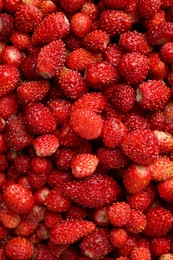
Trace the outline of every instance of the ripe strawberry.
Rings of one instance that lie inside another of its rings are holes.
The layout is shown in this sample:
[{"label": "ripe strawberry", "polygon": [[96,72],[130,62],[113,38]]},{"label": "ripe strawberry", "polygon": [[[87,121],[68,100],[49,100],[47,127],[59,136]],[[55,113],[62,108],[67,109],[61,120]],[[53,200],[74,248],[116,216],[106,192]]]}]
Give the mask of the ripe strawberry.
[{"label": "ripe strawberry", "polygon": [[53,1],[49,0],[46,0],[42,2],[40,7],[44,17],[47,16],[52,13],[56,13],[58,11],[58,7],[57,6]]},{"label": "ripe strawberry", "polygon": [[31,55],[30,55],[22,59],[21,65],[21,69],[23,76],[24,74],[25,79],[32,81],[34,80],[38,80],[41,76],[36,69],[38,55],[37,54],[33,54]]},{"label": "ripe strawberry", "polygon": [[159,260],[173,260],[173,254],[169,253],[165,254],[162,254],[164,255],[160,256]]},{"label": "ripe strawberry", "polygon": [[59,85],[62,91],[65,95],[66,97],[71,99],[74,100],[79,99],[83,94],[87,92],[88,89],[82,76],[78,71],[74,71],[66,68],[67,67],[63,67],[60,71],[59,78]]},{"label": "ripe strawberry", "polygon": [[170,134],[166,132],[155,130],[154,133],[158,140],[159,144],[160,154],[164,154],[170,152],[173,148],[173,136]]},{"label": "ripe strawberry", "polygon": [[129,132],[130,131],[131,131],[139,129],[148,129],[150,128],[149,124],[145,118],[137,114],[133,113],[128,113],[130,114],[127,114],[123,121],[123,122],[127,128]]},{"label": "ripe strawberry", "polygon": [[61,213],[57,213],[50,211],[47,210],[45,213],[44,218],[44,223],[46,226],[46,227],[50,229],[51,228],[57,224],[57,223],[61,222],[63,218],[62,217]]},{"label": "ripe strawberry", "polygon": [[8,119],[14,114],[16,113],[18,109],[18,105],[17,98],[14,92],[10,92],[12,93],[9,93],[0,97],[0,114],[2,118],[7,120]]},{"label": "ripe strawberry", "polygon": [[101,61],[90,64],[89,64],[86,69],[85,76],[86,83],[90,86],[95,89],[101,89],[105,87],[106,85],[111,84],[115,82],[119,79],[119,76],[116,69],[106,61]]},{"label": "ripe strawberry", "polygon": [[161,4],[161,0],[148,0],[146,1],[142,0],[138,0],[137,5],[138,5],[138,9],[140,13],[141,16],[145,18],[149,18],[155,15],[159,9]]},{"label": "ripe strawberry", "polygon": [[127,222],[126,226],[125,226],[128,232],[137,234],[138,233],[142,232],[145,228],[147,224],[146,218],[144,214],[140,211],[133,209],[131,209],[130,213],[130,217],[128,222]]},{"label": "ripe strawberry", "polygon": [[3,194],[4,200],[11,211],[18,214],[24,214],[29,213],[32,209],[34,205],[34,199],[32,194],[30,190],[26,189],[20,185],[18,184],[11,184],[4,190]]},{"label": "ripe strawberry", "polygon": [[111,10],[105,10],[100,13],[100,18],[99,22],[100,24],[100,28],[104,31],[110,36],[115,36],[127,31],[131,28],[132,22],[131,18],[127,14],[122,11],[110,9]]},{"label": "ripe strawberry", "polygon": [[123,77],[125,81],[129,84],[138,84],[144,81],[149,71],[149,62],[148,58],[144,55],[136,52],[132,52],[124,55],[121,60],[119,69],[120,73]]},{"label": "ripe strawberry", "polygon": [[1,205],[2,208],[0,212],[0,221],[3,225],[5,228],[12,229],[16,228],[20,223],[21,222],[21,218],[19,214],[14,213],[5,206],[3,204],[3,206]]},{"label": "ripe strawberry", "polygon": [[87,215],[87,213],[86,209],[81,206],[78,205],[73,203],[70,209],[71,210],[68,210],[65,214],[66,219],[85,219]]},{"label": "ripe strawberry", "polygon": [[124,1],[120,0],[112,0],[114,1],[109,0],[105,0],[104,3],[108,8],[113,9],[121,9],[125,7],[128,3],[128,0],[122,0]]},{"label": "ripe strawberry", "polygon": [[110,241],[109,236],[109,230],[105,228],[98,228],[84,238],[83,239],[80,245],[80,249],[82,253],[90,258],[95,258],[95,259],[104,257],[106,255],[112,251],[113,249],[113,247]]},{"label": "ripe strawberry", "polygon": [[30,185],[32,189],[38,190],[44,187],[47,181],[48,177],[46,173],[45,172],[40,174],[39,175],[31,171],[28,171],[27,179],[29,184]]},{"label": "ripe strawberry", "polygon": [[[118,248],[118,254],[123,257],[131,257],[130,256],[131,252],[137,247],[137,240],[134,236],[130,235],[129,234],[127,241],[122,247]],[[125,260],[127,259],[123,259],[121,260]],[[129,259],[131,258],[127,258]]]},{"label": "ripe strawberry", "polygon": [[40,190],[36,191],[36,194],[35,192],[34,197],[36,204],[40,205],[44,205],[45,203],[46,198],[50,191],[50,189],[46,187],[41,188]]},{"label": "ripe strawberry", "polygon": [[98,6],[95,4],[91,2],[86,2],[82,5],[81,12],[86,14],[87,15],[91,18],[93,22],[97,20],[98,18],[99,13]]},{"label": "ripe strawberry", "polygon": [[14,46],[6,46],[2,51],[0,55],[0,57],[2,64],[9,65],[13,66],[17,68],[20,67],[22,59],[22,55],[19,49],[18,49]]},{"label": "ripe strawberry", "polygon": [[165,43],[162,47],[160,51],[162,57],[165,62],[168,63],[172,64],[173,62],[173,53],[172,55],[173,42],[167,42],[169,43]]},{"label": "ripe strawberry", "polygon": [[112,229],[110,232],[110,239],[112,243],[115,247],[121,247],[127,242],[128,236],[128,235],[126,231],[124,228],[114,228],[116,229]]},{"label": "ripe strawberry", "polygon": [[125,113],[129,112],[133,107],[135,102],[135,94],[134,90],[130,85],[120,84],[115,84],[107,87],[104,92],[105,95],[109,100],[113,107],[115,107],[115,109],[117,109]]},{"label": "ripe strawberry", "polygon": [[34,45],[44,45],[49,43],[55,40],[66,37],[68,35],[70,26],[67,17],[61,12],[55,12],[57,13],[50,14],[47,16],[42,20],[34,31],[32,37],[32,41]]},{"label": "ripe strawberry", "polygon": [[56,126],[56,123],[50,111],[46,106],[41,103],[31,103],[26,107],[25,114],[26,124],[32,133],[37,134],[44,134],[49,133],[55,130]]},{"label": "ripe strawberry", "polygon": [[41,21],[43,16],[41,11],[36,7],[30,4],[23,4],[18,6],[16,13],[15,11],[15,24],[18,30],[22,32],[27,33],[33,31]]},{"label": "ripe strawberry", "polygon": [[138,129],[128,133],[123,139],[121,143],[121,147],[123,151],[130,159],[139,164],[145,165],[152,163],[159,153],[159,147],[157,139],[152,131],[148,129],[144,129],[142,130]]},{"label": "ripe strawberry", "polygon": [[39,74],[44,78],[51,78],[58,74],[65,61],[65,48],[64,44],[62,40],[56,40],[45,46],[40,49],[40,51],[38,55],[37,64],[37,69]]},{"label": "ripe strawberry", "polygon": [[29,164],[30,160],[29,156],[28,156],[24,154],[20,154],[18,155],[17,155],[13,162],[14,166],[18,173],[23,174],[25,174],[29,169]]},{"label": "ripe strawberry", "polygon": [[83,237],[88,235],[90,233],[95,229],[95,225],[93,223],[86,220],[78,220],[72,219],[74,220],[64,220],[59,223],[50,230],[50,241],[54,244],[70,244],[75,242]]},{"label": "ripe strawberry", "polygon": [[0,40],[5,40],[6,42],[14,31],[14,17],[13,19],[12,15],[5,13],[1,13],[0,16],[1,29],[0,36]]},{"label": "ripe strawberry", "polygon": [[157,26],[163,22],[165,22],[166,18],[166,14],[164,9],[160,9],[154,14],[156,15],[154,15],[149,18],[143,20],[142,23],[144,27],[144,28],[148,29],[153,26]]},{"label": "ripe strawberry", "polygon": [[172,34],[173,28],[173,23],[165,21],[162,22],[157,25],[154,25],[149,28],[146,35],[148,40],[151,45],[162,45],[168,42],[173,41],[173,32]]},{"label": "ripe strawberry", "polygon": [[6,0],[4,3],[4,7],[7,12],[11,13],[15,13],[18,7],[22,2],[21,0]]},{"label": "ripe strawberry", "polygon": [[135,247],[137,248],[133,248],[135,249],[131,252],[130,257],[131,260],[140,260],[142,258],[144,260],[151,260],[151,254],[149,249],[141,247]]},{"label": "ripe strawberry", "polygon": [[130,0],[126,6],[125,5],[124,11],[132,20],[133,23],[137,23],[139,21],[140,17],[139,11],[138,10],[137,1],[135,0],[131,0],[131,2]]},{"label": "ripe strawberry", "polygon": [[51,171],[53,167],[53,165],[50,159],[48,158],[42,158],[37,156],[33,156],[30,160],[29,164],[31,171],[33,171],[35,174],[40,175],[38,174],[46,173],[48,175]]},{"label": "ripe strawberry", "polygon": [[81,38],[88,34],[90,32],[92,24],[92,21],[90,17],[84,13],[82,12],[77,12],[79,13],[75,13],[72,17],[70,25],[71,25],[71,30],[73,34],[74,32],[74,35]]},{"label": "ripe strawberry", "polygon": [[101,30],[95,30],[93,31],[92,31],[85,36],[83,40],[83,43],[86,48],[92,51],[99,52],[104,52],[109,42],[109,37],[107,33]]},{"label": "ripe strawberry", "polygon": [[77,152],[73,149],[71,148],[61,147],[56,151],[55,156],[55,161],[56,165],[60,171],[70,171],[71,169],[71,161],[73,157],[76,153]]},{"label": "ripe strawberry", "polygon": [[105,50],[103,54],[104,59],[108,62],[115,67],[117,67],[119,64],[123,55],[123,53],[116,44],[111,44],[113,45],[108,45]]},{"label": "ripe strawberry", "polygon": [[109,207],[108,214],[109,219],[111,223],[115,226],[122,226],[126,225],[130,218],[130,207],[128,203],[124,202],[117,202],[115,203],[114,203]]},{"label": "ripe strawberry", "polygon": [[172,177],[171,179],[168,179],[158,183],[157,187],[160,197],[164,200],[168,202],[173,202],[173,189],[172,187],[173,181]]},{"label": "ripe strawberry", "polygon": [[84,3],[84,0],[76,0],[78,1],[74,0],[60,0],[60,5],[66,12],[73,13],[77,11],[81,8]]},{"label": "ripe strawberry", "polygon": [[81,71],[85,70],[88,65],[92,63],[96,63],[94,62],[99,61],[102,59],[102,55],[99,53],[90,52],[90,51],[84,48],[80,48],[71,52],[66,58],[66,63],[67,67],[71,69],[72,70],[76,70]]},{"label": "ripe strawberry", "polygon": [[151,49],[144,34],[140,33],[136,31],[127,31],[129,32],[122,33],[119,40],[118,46],[125,52],[137,52],[146,55],[150,53],[151,51]]},{"label": "ripe strawberry", "polygon": [[117,183],[110,177],[106,175],[96,174],[95,175],[91,175],[91,176],[81,180],[74,180],[70,182],[64,184],[63,191],[65,196],[69,197],[71,199],[75,202],[85,207],[94,208],[98,208],[109,204],[115,200],[119,192],[119,188]]},{"label": "ripe strawberry", "polygon": [[151,80],[144,82],[139,85],[136,92],[136,99],[142,107],[142,108],[151,110],[153,111],[161,109],[165,106],[169,99],[171,94],[170,92],[170,88],[166,86],[166,84],[161,81]]},{"label": "ripe strawberry", "polygon": [[14,230],[15,235],[22,237],[27,237],[33,234],[35,231],[37,227],[37,223],[34,223],[27,220],[24,220],[19,223],[19,224]]},{"label": "ripe strawberry", "polygon": [[14,90],[16,87],[19,81],[19,72],[17,68],[13,66],[9,65],[0,65],[0,76],[1,80],[0,85],[0,97]]},{"label": "ripe strawberry", "polygon": [[50,86],[49,82],[46,80],[41,80],[39,81],[26,81],[20,85],[17,89],[17,92],[21,101],[26,104],[36,102],[38,102],[44,99],[46,96],[49,90]]},{"label": "ripe strawberry", "polygon": [[160,54],[156,52],[153,52],[148,56],[149,60],[149,70],[148,75],[150,79],[157,80],[162,80],[167,76],[168,72],[168,67],[166,63],[162,60]]},{"label": "ripe strawberry", "polygon": [[173,177],[173,161],[167,156],[160,156],[154,160],[150,165],[149,168],[150,166],[151,175],[153,180],[158,181],[162,181],[170,179]]},{"label": "ripe strawberry", "polygon": [[171,245],[170,241],[171,242],[169,238],[154,238],[156,239],[152,239],[150,243],[150,247],[151,253],[158,257],[169,252],[170,250]]},{"label": "ripe strawberry", "polygon": [[50,156],[55,153],[59,146],[59,142],[58,138],[54,135],[48,134],[44,134],[46,135],[42,135],[34,139],[33,144],[37,157],[38,156],[42,157],[46,156]]}]

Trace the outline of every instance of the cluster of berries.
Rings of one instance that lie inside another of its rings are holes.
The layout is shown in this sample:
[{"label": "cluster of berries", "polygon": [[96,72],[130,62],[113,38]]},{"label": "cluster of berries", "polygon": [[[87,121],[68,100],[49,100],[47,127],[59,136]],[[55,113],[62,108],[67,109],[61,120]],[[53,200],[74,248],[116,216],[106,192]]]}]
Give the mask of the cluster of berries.
[{"label": "cluster of berries", "polygon": [[87,260],[91,259],[114,260],[173,260],[173,0],[0,0],[0,260]]}]

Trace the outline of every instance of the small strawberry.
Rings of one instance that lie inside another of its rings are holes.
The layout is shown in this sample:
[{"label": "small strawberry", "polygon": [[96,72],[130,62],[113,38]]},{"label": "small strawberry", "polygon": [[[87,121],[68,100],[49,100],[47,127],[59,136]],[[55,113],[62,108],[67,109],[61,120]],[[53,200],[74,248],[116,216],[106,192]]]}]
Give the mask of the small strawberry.
[{"label": "small strawberry", "polygon": [[41,21],[43,16],[41,11],[36,7],[32,5],[28,4],[23,4],[18,6],[16,13],[15,11],[15,24],[18,30],[22,32],[27,33],[33,31]]},{"label": "small strawberry", "polygon": [[160,154],[162,154],[170,152],[172,149],[173,151],[173,136],[170,134],[166,132],[155,130],[154,133],[158,140],[160,152]]},{"label": "small strawberry", "polygon": [[37,54],[33,54],[23,58],[21,64],[21,69],[23,76],[24,74],[25,79],[30,80],[30,81],[37,80],[41,77],[36,69],[38,55]]},{"label": "small strawberry", "polygon": [[130,114],[127,114],[123,121],[123,122],[127,128],[129,132],[134,131],[132,130],[143,129],[149,129],[150,127],[150,126],[146,119],[143,117],[137,114],[133,113],[128,113]]},{"label": "small strawberry", "polygon": [[47,181],[48,177],[46,173],[45,172],[40,174],[39,175],[31,171],[28,171],[27,180],[32,189],[38,190],[44,187]]},{"label": "small strawberry", "polygon": [[130,0],[126,6],[125,5],[124,11],[131,19],[133,23],[137,23],[139,21],[140,17],[139,11],[138,10],[137,1],[135,0],[131,0],[131,2]]},{"label": "small strawberry", "polygon": [[42,157],[46,156],[50,156],[55,153],[59,146],[59,142],[58,138],[54,135],[48,134],[44,134],[46,135],[42,135],[34,139],[33,144],[37,157],[38,156]]},{"label": "small strawberry", "polygon": [[132,22],[131,18],[127,14],[122,11],[110,9],[111,10],[105,10],[100,13],[100,19],[99,21],[101,29],[106,32],[109,36],[115,36],[127,31],[131,28]]},{"label": "small strawberry", "polygon": [[37,134],[44,134],[49,133],[55,130],[56,126],[56,123],[50,111],[46,106],[41,103],[31,103],[26,107],[25,114],[25,118],[27,127],[29,128],[32,133]]},{"label": "small strawberry", "polygon": [[76,0],[78,1],[74,0],[60,0],[60,5],[66,12],[73,13],[77,11],[81,8],[84,3],[84,0]]},{"label": "small strawberry", "polygon": [[143,165],[152,163],[159,153],[159,148],[158,141],[154,134],[151,130],[147,129],[140,130],[140,129],[128,133],[123,139],[121,143],[121,147],[123,151],[130,159],[139,164]]},{"label": "small strawberry", "polygon": [[98,228],[84,238],[83,239],[80,245],[80,249],[82,253],[90,258],[95,258],[95,259],[104,257],[106,255],[112,251],[113,249],[113,247],[110,241],[109,236],[109,230],[105,228]]},{"label": "small strawberry", "polygon": [[34,205],[34,199],[32,194],[31,191],[25,188],[18,184],[11,184],[4,190],[3,194],[4,200],[11,211],[18,214],[24,214],[29,213],[32,209]]},{"label": "small strawberry", "polygon": [[37,227],[37,223],[34,223],[27,220],[24,220],[19,223],[19,224],[14,230],[15,235],[22,237],[27,237],[33,234],[35,231]]},{"label": "small strawberry", "polygon": [[138,0],[137,3],[138,9],[141,16],[145,18],[149,18],[155,15],[156,13],[159,9],[161,4],[161,0],[148,0],[146,1],[142,0]]},{"label": "small strawberry", "polygon": [[58,213],[46,210],[48,211],[45,212],[44,219],[44,223],[46,226],[46,227],[50,229],[51,228],[57,224],[57,223],[61,222],[63,218],[62,217],[61,213]]},{"label": "small strawberry", "polygon": [[47,16],[52,13],[56,13],[58,10],[57,6],[56,5],[53,1],[49,0],[46,0],[42,2],[40,7],[44,17]]},{"label": "small strawberry", "polygon": [[169,42],[173,41],[173,32],[172,34],[173,28],[173,23],[165,21],[164,21],[160,23],[161,24],[151,26],[148,30],[146,35],[147,37],[147,39],[151,45],[162,45],[168,42]]},{"label": "small strawberry", "polygon": [[104,3],[108,8],[115,9],[122,9],[128,4],[128,0],[112,0],[114,1],[110,0],[105,0]]},{"label": "small strawberry", "polygon": [[137,248],[133,248],[135,249],[131,252],[130,257],[131,260],[140,260],[142,258],[144,260],[151,260],[151,254],[149,249],[141,247],[135,247]]},{"label": "small strawberry", "polygon": [[65,183],[64,186],[63,191],[65,196],[69,197],[71,199],[75,202],[83,206],[91,208],[98,208],[109,204],[115,200],[119,192],[119,188],[117,183],[110,177],[106,175],[94,174],[96,175],[91,175],[91,176],[81,180],[74,180],[70,182]]},{"label": "small strawberry", "polygon": [[[68,249],[69,247],[69,245],[65,244],[60,245],[58,244],[53,243],[49,240],[48,246],[49,254],[51,254],[51,257],[52,255],[54,260],[56,256],[56,258],[59,258],[62,254],[62,253]],[[46,260],[48,258],[44,259]],[[41,258],[39,259],[41,260]]]},{"label": "small strawberry", "polygon": [[54,244],[70,244],[75,242],[83,237],[88,235],[90,233],[95,229],[95,225],[91,222],[84,220],[78,220],[72,219],[74,220],[64,220],[59,223],[50,230],[50,241]]},{"label": "small strawberry", "polygon": [[108,214],[109,219],[111,223],[115,226],[120,227],[118,226],[123,226],[127,224],[130,218],[130,207],[128,203],[124,202],[117,202],[115,203],[114,203],[109,207]]},{"label": "small strawberry", "polygon": [[101,89],[105,87],[106,85],[111,84],[115,82],[119,79],[119,76],[116,69],[106,61],[101,61],[90,64],[89,64],[86,69],[85,76],[86,83],[90,86],[95,89]]},{"label": "small strawberry", "polygon": [[118,248],[123,246],[127,241],[128,237],[128,235],[125,229],[123,228],[115,228],[111,230],[110,235],[110,239],[112,243],[115,247],[119,247]]},{"label": "small strawberry", "polygon": [[82,76],[78,71],[74,71],[66,68],[67,67],[63,67],[60,71],[59,78],[59,85],[62,91],[65,95],[66,97],[71,99],[74,100],[79,99],[83,94],[87,92],[88,89]]},{"label": "small strawberry", "polygon": [[109,42],[109,37],[107,33],[101,30],[94,30],[86,35],[83,40],[83,43],[86,48],[92,51],[99,52],[104,52]]},{"label": "small strawberry", "polygon": [[78,12],[76,13],[72,16],[72,17],[70,25],[71,25],[71,30],[73,34],[74,32],[74,35],[81,38],[88,34],[90,32],[92,24],[92,21],[90,17],[86,14],[82,12]]},{"label": "small strawberry", "polygon": [[156,239],[152,239],[150,243],[150,249],[152,254],[158,257],[169,252],[170,250],[171,245],[170,241],[171,242],[169,238],[154,238]]},{"label": "small strawberry", "polygon": [[0,65],[0,76],[1,80],[0,85],[0,97],[7,93],[8,93],[14,90],[16,87],[19,81],[19,72],[17,68],[13,66],[9,65]]},{"label": "small strawberry", "polygon": [[0,36],[0,40],[5,40],[6,42],[14,31],[14,19],[12,15],[5,13],[1,13],[0,16],[1,29]]},{"label": "small strawberry", "polygon": [[33,171],[35,174],[40,175],[38,174],[46,173],[48,175],[51,171],[53,167],[51,160],[48,158],[42,158],[37,156],[33,156],[30,160],[29,164],[31,171]]},{"label": "small strawberry", "polygon": [[138,233],[142,232],[145,228],[147,224],[146,218],[144,214],[140,211],[133,209],[131,209],[130,213],[130,217],[128,222],[127,222],[126,226],[125,226],[128,232],[137,234]]},{"label": "small strawberry", "polygon": [[18,49],[14,46],[6,46],[1,53],[1,56],[0,56],[2,64],[9,65],[13,66],[17,68],[20,67],[22,59],[22,54],[19,49]]},{"label": "small strawberry", "polygon": [[98,6],[95,4],[91,2],[86,2],[82,5],[81,12],[86,14],[87,15],[91,18],[93,22],[97,20],[98,18],[99,13]]},{"label": "small strawberry", "polygon": [[161,237],[165,236],[168,232],[172,230],[173,226],[173,217],[170,211],[169,211],[162,207],[158,207],[152,208],[152,207],[148,209],[145,215],[146,216],[147,224],[147,225],[143,233],[147,236],[156,238],[157,237]]},{"label": "small strawberry", "polygon": [[31,41],[30,37],[27,33],[23,33],[19,31],[16,31],[11,35],[10,40],[15,47],[22,51],[23,50],[27,49],[31,43]]},{"label": "small strawberry", "polygon": [[78,48],[71,52],[66,58],[66,63],[67,67],[71,69],[72,70],[76,70],[81,71],[85,70],[88,65],[92,63],[96,63],[94,62],[99,61],[102,59],[102,55],[99,53],[95,53],[88,50],[84,48]]},{"label": "small strawberry", "polygon": [[28,156],[24,154],[20,154],[16,156],[16,159],[15,157],[13,164],[14,162],[14,166],[18,173],[23,174],[25,174],[29,169],[29,164],[30,160],[29,156]]},{"label": "small strawberry", "polygon": [[15,13],[18,7],[22,2],[21,0],[16,0],[10,1],[12,0],[6,0],[4,3],[4,7],[7,12],[11,13]]},{"label": "small strawberry", "polygon": [[3,225],[5,228],[12,229],[16,228],[20,223],[21,222],[21,218],[19,214],[14,213],[5,206],[2,206],[2,209],[0,211],[0,221]]},{"label": "small strawberry", "polygon": [[73,203],[71,207],[65,214],[66,219],[85,219],[87,215],[87,213],[86,209],[81,206],[78,205]]},{"label": "small strawberry", "polygon": [[158,183],[157,187],[160,197],[164,200],[168,202],[171,202],[172,204],[173,200],[173,187],[172,189],[173,182],[173,178],[169,179],[168,179]]},{"label": "small strawberry", "polygon": [[[118,255],[123,256],[121,257],[127,257],[127,259],[130,259],[130,255],[133,250],[137,247],[137,240],[134,236],[130,235],[129,235],[127,240],[125,244],[121,247],[118,248]],[[123,259],[120,258],[120,260],[126,260],[126,258],[125,259],[121,258]]]},{"label": "small strawberry", "polygon": [[113,44],[112,45],[108,45],[105,50],[103,54],[104,59],[108,62],[115,67],[117,67],[119,64],[123,55],[123,53],[118,46],[119,45]]},{"label": "small strawberry", "polygon": [[167,42],[169,43],[165,43],[162,47],[160,51],[162,57],[165,62],[168,63],[172,64],[173,62],[173,53],[172,55],[173,42]]},{"label": "small strawberry", "polygon": [[156,181],[162,181],[170,179],[173,177],[173,161],[167,156],[160,156],[157,158],[150,164],[151,178]]},{"label": "small strawberry", "polygon": [[71,148],[61,147],[56,151],[55,156],[55,161],[56,165],[60,171],[70,171],[71,169],[71,161],[73,157],[76,153],[77,152],[73,149]]},{"label": "small strawberry", "polygon": [[149,70],[148,75],[150,79],[157,80],[161,80],[165,79],[166,75],[167,77],[168,71],[168,67],[166,63],[162,60],[160,54],[156,52],[153,52],[148,56],[149,60]]},{"label": "small strawberry", "polygon": [[139,84],[139,83],[143,82],[147,75],[149,70],[149,62],[148,58],[144,55],[140,53],[135,52],[131,52],[124,55],[121,60],[119,69],[120,73],[123,77],[125,81],[129,84]]},{"label": "small strawberry", "polygon": [[37,65],[37,69],[39,74],[44,78],[51,78],[59,73],[59,72],[61,68],[64,64],[65,60],[65,46],[62,40],[56,40],[45,46],[41,48],[39,54],[38,53]]},{"label": "small strawberry", "polygon": [[66,37],[68,35],[70,26],[67,17],[61,12],[56,12],[52,14],[50,14],[47,16],[42,20],[34,31],[32,37],[32,41],[34,45],[44,45],[49,43],[55,40]]}]

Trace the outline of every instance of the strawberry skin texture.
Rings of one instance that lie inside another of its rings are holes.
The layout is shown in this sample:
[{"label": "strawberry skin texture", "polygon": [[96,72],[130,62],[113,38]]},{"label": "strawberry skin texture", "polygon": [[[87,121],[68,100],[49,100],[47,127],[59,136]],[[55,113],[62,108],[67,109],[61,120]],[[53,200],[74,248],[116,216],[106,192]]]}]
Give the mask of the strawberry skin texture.
[{"label": "strawberry skin texture", "polygon": [[64,64],[65,60],[65,46],[62,40],[56,40],[41,48],[39,54],[38,53],[37,65],[37,69],[39,74],[44,78],[51,78],[58,74],[60,70]]},{"label": "strawberry skin texture", "polygon": [[66,220],[62,221],[50,230],[50,241],[54,244],[69,244],[73,243],[92,232],[95,228],[95,224],[89,221],[85,220],[78,220],[72,219],[74,220]]},{"label": "strawberry skin texture", "polygon": [[33,145],[37,156],[43,157],[45,156],[49,156],[55,153],[59,146],[59,141],[57,137],[54,135],[46,134],[38,137],[33,141]]},{"label": "strawberry skin texture", "polygon": [[12,66],[8,65],[0,65],[0,79],[1,77],[0,86],[0,97],[7,93],[8,93],[14,90],[16,87],[19,81],[19,73],[18,69]]}]

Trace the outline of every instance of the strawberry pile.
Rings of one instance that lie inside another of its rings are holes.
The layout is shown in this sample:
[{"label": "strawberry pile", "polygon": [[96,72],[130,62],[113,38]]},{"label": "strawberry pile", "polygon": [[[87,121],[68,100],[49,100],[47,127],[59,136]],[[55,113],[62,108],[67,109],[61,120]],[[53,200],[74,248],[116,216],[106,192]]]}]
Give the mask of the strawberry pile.
[{"label": "strawberry pile", "polygon": [[87,260],[91,259],[114,260],[173,260],[173,0],[0,0],[0,260]]}]

